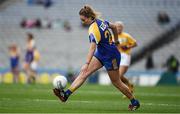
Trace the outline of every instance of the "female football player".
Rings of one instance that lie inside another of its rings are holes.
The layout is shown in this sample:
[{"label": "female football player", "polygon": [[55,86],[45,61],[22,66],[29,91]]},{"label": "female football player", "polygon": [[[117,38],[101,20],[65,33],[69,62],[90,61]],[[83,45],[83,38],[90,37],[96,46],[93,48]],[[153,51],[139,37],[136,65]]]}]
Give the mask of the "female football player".
[{"label": "female football player", "polygon": [[122,22],[118,21],[117,23],[116,21],[116,25],[118,34],[118,39],[120,43],[120,44],[118,48],[121,54],[121,59],[119,71],[121,80],[128,86],[131,92],[133,92],[133,83],[132,85],[129,81],[124,75],[127,71],[130,64],[131,58],[131,49],[137,46],[136,40],[130,35],[127,33],[123,32],[123,29],[124,27]]},{"label": "female football player", "polygon": [[26,46],[27,50],[26,48],[25,60],[23,66],[24,70],[27,75],[27,81],[29,84],[34,83],[35,83],[36,79],[36,70],[37,64],[36,62],[38,59],[37,55],[40,56],[38,55],[36,50],[38,49],[35,48],[35,44],[34,35],[31,33],[27,33],[27,48]]},{"label": "female football player", "polygon": [[[120,54],[118,50],[115,45],[116,43],[117,47],[119,44],[117,30],[116,25],[107,21],[102,20],[98,19],[97,14],[90,6],[86,5],[84,7],[80,9],[79,13],[81,21],[85,24],[89,25],[89,36],[90,46],[89,51],[87,55],[86,63],[82,66],[81,70],[78,76],[71,85],[66,91],[58,89],[53,89],[54,92],[57,97],[63,102],[65,102],[72,93],[80,87],[91,74],[104,66],[105,67],[112,82],[115,87],[130,99],[131,103],[129,106],[129,109],[132,110],[138,109],[140,105],[138,101],[139,100],[136,100],[128,88],[121,80],[119,76],[119,72]],[[114,35],[115,39],[115,43],[112,42],[112,36],[109,30],[109,28],[111,29]]]},{"label": "female football player", "polygon": [[11,71],[13,75],[13,79],[15,83],[18,83],[20,81],[19,78],[20,71],[19,66],[20,57],[20,53],[19,49],[17,45],[13,43],[13,44],[10,45],[9,49],[10,59]]}]

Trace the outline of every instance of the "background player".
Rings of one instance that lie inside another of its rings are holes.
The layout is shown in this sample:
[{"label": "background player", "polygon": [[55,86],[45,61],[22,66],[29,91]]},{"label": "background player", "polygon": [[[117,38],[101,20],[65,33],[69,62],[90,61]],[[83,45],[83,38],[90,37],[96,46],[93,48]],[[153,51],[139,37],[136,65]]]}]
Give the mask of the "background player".
[{"label": "background player", "polygon": [[33,64],[32,66],[32,64],[35,58],[34,56],[35,48],[35,44],[34,37],[32,33],[27,33],[27,40],[26,51],[24,64],[23,66],[27,76],[27,82],[30,83],[35,83],[35,77],[34,68],[37,66]]},{"label": "background player", "polygon": [[136,40],[129,34],[124,32],[123,31],[124,26],[122,22],[119,21],[117,22],[116,23],[118,34],[118,39],[120,43],[120,46],[118,48],[121,54],[121,59],[119,71],[121,77],[120,77],[123,82],[128,86],[131,92],[133,92],[133,83],[132,85],[129,81],[124,75],[127,71],[131,61],[131,49],[137,46]]},{"label": "background player", "polygon": [[13,79],[15,83],[19,82],[19,75],[20,71],[19,66],[20,56],[20,52],[16,44],[11,44],[9,47],[10,61],[11,71],[13,75]]},{"label": "background player", "polygon": [[[64,92],[64,90],[54,89],[53,90],[55,94],[61,101],[65,102],[72,93],[82,85],[85,81],[91,74],[99,69],[104,66],[105,67],[112,82],[114,86],[124,94],[131,100],[131,104],[130,104],[128,109],[133,110],[137,109],[140,105],[138,101],[134,99],[134,97],[125,84],[120,80],[119,73],[120,54],[118,50],[115,45],[116,43],[117,45],[119,44],[117,31],[116,26],[116,25],[107,21],[104,21],[97,18],[97,14],[91,7],[86,5],[81,9],[79,13],[81,21],[85,24],[90,25],[89,28],[89,34],[90,46],[86,61],[86,64],[83,65],[81,69],[80,73],[78,76],[71,85],[68,90]],[[112,41],[112,37],[110,32],[108,28],[111,28],[113,32],[115,39],[115,44]]]}]

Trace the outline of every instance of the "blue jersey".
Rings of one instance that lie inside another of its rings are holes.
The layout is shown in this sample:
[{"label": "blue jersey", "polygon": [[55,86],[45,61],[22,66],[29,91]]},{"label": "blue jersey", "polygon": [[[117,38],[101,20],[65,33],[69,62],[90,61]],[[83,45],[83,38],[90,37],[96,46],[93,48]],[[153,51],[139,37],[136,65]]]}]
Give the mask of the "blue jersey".
[{"label": "blue jersey", "polygon": [[114,70],[119,68],[120,58],[120,54],[114,43],[112,41],[112,36],[110,31],[109,30],[109,22],[107,21],[103,21],[99,19],[97,19],[90,25],[89,30],[89,38],[90,42],[95,42],[97,45],[96,52],[95,50],[94,56],[104,65],[107,70]]},{"label": "blue jersey", "polygon": [[27,50],[25,57],[25,61],[30,64],[33,60],[34,59],[33,50]]},{"label": "blue jersey", "polygon": [[10,58],[10,64],[12,69],[17,68],[19,65],[19,56],[14,56]]}]

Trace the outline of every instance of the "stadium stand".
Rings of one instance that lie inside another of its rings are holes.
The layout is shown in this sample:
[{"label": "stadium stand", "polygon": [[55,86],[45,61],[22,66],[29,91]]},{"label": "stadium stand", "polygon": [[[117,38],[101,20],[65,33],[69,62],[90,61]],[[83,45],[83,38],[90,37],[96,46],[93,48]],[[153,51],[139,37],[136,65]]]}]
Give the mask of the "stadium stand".
[{"label": "stadium stand", "polygon": [[[0,59],[2,67],[6,68],[9,66],[7,50],[7,46],[12,42],[16,42],[21,47],[22,55],[24,55],[25,50],[24,46],[26,37],[25,34],[27,32],[32,32],[35,36],[36,43],[38,48],[41,53],[42,58],[40,62],[40,68],[55,68],[66,69],[69,67],[78,68],[84,63],[87,52],[88,46],[89,45],[88,40],[87,30],[81,27],[79,18],[78,13],[79,9],[85,4],[89,4],[102,13],[102,17],[108,20],[113,21],[122,21],[125,25],[125,30],[132,35],[136,39],[138,43],[138,47],[133,50],[133,52],[137,52],[159,35],[163,33],[168,29],[172,27],[177,23],[180,18],[180,1],[178,0],[171,1],[167,0],[149,0],[151,1],[137,0],[133,1],[129,0],[103,0],[103,5],[100,6],[101,0],[95,2],[95,0],[76,0],[78,1],[70,0],[53,0],[54,4],[53,6],[47,9],[40,6],[34,6],[36,5],[28,6],[26,0],[16,0],[14,1],[8,0],[0,6],[0,15],[0,40],[1,38],[0,47]],[[43,19],[47,17],[54,20],[59,18],[63,20],[69,20],[72,27],[72,31],[66,32],[63,28],[45,29],[23,29],[19,26],[20,22],[24,17],[30,19],[34,19],[38,18]],[[154,59],[155,57],[158,65],[165,61],[160,57],[164,54],[168,55],[172,53],[180,59],[180,53],[175,53],[178,52],[178,46],[180,40],[176,40],[175,43],[170,44],[161,49],[157,50],[157,53],[162,52],[163,54],[158,54],[154,53]],[[167,12],[171,20],[169,24],[165,25],[159,25],[157,21],[157,16],[158,12],[163,10]],[[144,59],[131,67],[132,70],[144,70]],[[171,46],[173,50],[177,50],[177,51],[170,52],[165,50],[170,50]]]},{"label": "stadium stand", "polygon": [[[151,53],[152,59],[153,59],[153,52],[158,53],[157,51],[159,48],[163,50],[165,50],[163,51],[167,53],[166,54],[162,52],[163,53],[159,53],[159,55],[163,54],[165,55],[160,56],[155,59],[156,61],[153,63],[157,63],[155,64],[160,66],[156,66],[157,68],[161,68],[165,62],[161,61],[165,59],[165,57],[173,55],[178,57],[179,55],[180,54],[175,51],[179,51],[178,50],[178,44],[176,47],[176,43],[174,43],[179,41],[180,31],[180,23],[179,21],[176,25],[168,30],[167,29],[164,33],[159,36],[158,36],[150,42],[139,51],[135,54],[132,57],[132,64],[134,64],[134,63],[139,61],[140,60],[145,57],[146,58],[147,58],[149,53]],[[174,49],[167,45],[172,44],[173,44],[175,48],[177,48],[177,49],[175,49]],[[163,49],[163,46],[170,48],[168,49]],[[153,62],[155,60],[151,61]],[[155,56],[157,56],[156,54]]]}]

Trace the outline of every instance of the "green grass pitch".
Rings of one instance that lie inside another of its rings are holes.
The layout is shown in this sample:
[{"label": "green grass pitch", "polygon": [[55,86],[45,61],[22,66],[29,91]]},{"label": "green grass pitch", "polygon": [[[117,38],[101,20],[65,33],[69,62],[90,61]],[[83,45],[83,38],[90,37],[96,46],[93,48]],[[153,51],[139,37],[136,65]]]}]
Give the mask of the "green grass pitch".
[{"label": "green grass pitch", "polygon": [[[112,86],[105,86],[85,84],[72,95],[66,103],[62,103],[53,95],[52,90],[52,85],[42,85],[38,84],[32,85],[10,84],[0,84],[0,113],[16,113],[14,112],[23,113],[74,113],[72,112],[80,113],[133,113],[129,111],[128,110],[129,99],[123,99],[121,93]],[[176,86],[158,86],[156,87],[136,87],[135,96],[139,99],[141,103],[141,107],[137,110],[133,112],[134,113],[175,113],[180,112],[180,87]]]}]

